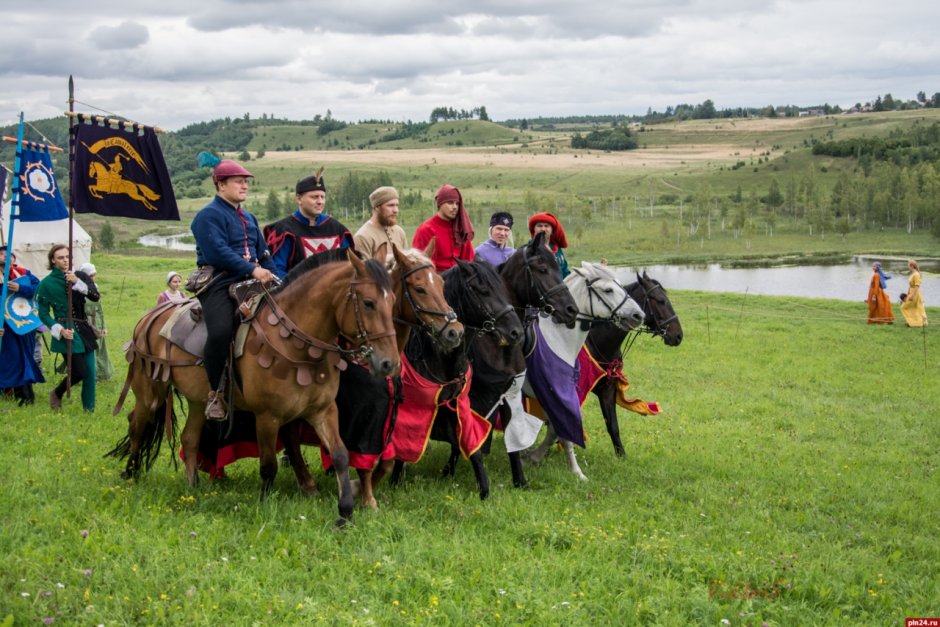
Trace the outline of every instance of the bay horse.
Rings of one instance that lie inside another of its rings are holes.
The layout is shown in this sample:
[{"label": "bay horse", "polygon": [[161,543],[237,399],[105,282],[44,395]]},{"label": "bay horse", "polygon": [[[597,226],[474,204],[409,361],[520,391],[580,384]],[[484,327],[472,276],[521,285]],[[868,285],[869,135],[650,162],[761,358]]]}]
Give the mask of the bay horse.
[{"label": "bay horse", "polygon": [[675,347],[681,344],[683,337],[681,324],[664,287],[644,271],[643,275],[636,273],[637,281],[626,286],[628,292],[644,311],[644,328],[639,327],[633,330],[634,335],[628,343],[623,345],[630,332],[607,322],[592,327],[589,331],[584,348],[601,367],[604,372],[590,390],[597,396],[608,433],[617,456],[624,457],[625,451],[620,435],[617,412],[618,381],[625,379],[622,373],[625,355],[632,347],[639,334],[645,332],[662,339],[665,345]]},{"label": "bay horse", "polygon": [[[553,430],[561,439],[570,471],[583,480],[587,479],[577,462],[573,444],[584,446],[582,419],[575,375],[578,356],[592,326],[602,322],[608,322],[627,332],[643,323],[644,312],[617,280],[611,269],[604,265],[582,262],[565,280],[565,284],[579,307],[578,323],[572,327],[549,320],[540,321],[537,329],[539,336],[535,351],[527,357],[527,375],[524,389],[527,396],[534,398]],[[537,462],[540,458],[530,456],[530,460]]]},{"label": "bay horse", "polygon": [[[411,425],[404,425],[401,413],[389,451],[373,476],[374,486],[391,470],[393,484],[400,481],[405,462],[415,462],[423,453],[428,439],[450,443],[452,457],[444,467],[443,476],[452,476],[457,459],[461,454],[470,460],[478,484],[481,501],[489,496],[489,480],[483,462],[481,449],[489,436],[491,426],[472,404],[470,393],[476,375],[469,359],[472,353],[486,360],[491,368],[504,370],[510,378],[524,368],[520,347],[524,331],[507,298],[500,277],[487,262],[458,260],[456,265],[443,274],[446,299],[455,309],[466,330],[465,341],[455,351],[444,351],[432,344],[426,334],[414,333],[404,351],[402,385],[403,403],[400,409],[406,417],[415,412],[426,412],[412,419]],[[415,389],[414,380],[423,386],[430,381],[433,403],[427,403],[428,392]],[[411,365],[419,376],[406,378],[405,365]]]},{"label": "bay horse", "polygon": [[[250,319],[244,354],[233,361],[234,408],[254,413],[259,453],[262,498],[270,492],[277,472],[276,443],[280,427],[297,420],[307,420],[332,456],[337,479],[340,525],[351,519],[354,501],[349,479],[347,450],[339,434],[335,399],[339,382],[339,369],[348,359],[365,362],[374,376],[385,377],[400,367],[392,319],[393,295],[382,246],[380,259],[361,260],[353,251],[345,251],[346,260],[323,264],[313,256],[297,265],[277,288],[264,291],[257,309]],[[177,305],[154,307],[137,324],[126,354],[129,364],[125,389],[113,413],[118,414],[129,386],[134,392],[135,404],[129,415],[128,435],[110,453],[128,459],[123,477],[137,476],[150,448],[163,437],[160,428],[154,429],[154,410],[165,403],[171,405],[174,390],[188,400],[188,417],[181,437],[188,484],[197,484],[197,453],[205,416],[208,381],[200,359],[163,339],[159,331]]]},{"label": "bay horse", "polygon": [[[394,427],[400,383],[393,377],[374,378],[362,366],[352,363],[341,374],[336,402],[340,413],[339,420],[340,434],[350,454],[350,465],[356,469],[359,479],[353,483],[354,492],[358,490],[361,505],[373,509],[378,507],[373,492],[372,470],[378,462]],[[465,330],[456,313],[445,297],[445,281],[435,269],[430,257],[431,247],[423,251],[412,249],[401,251],[392,244],[396,262],[391,272],[396,298],[394,313],[396,335],[399,351],[403,350],[413,331],[427,338],[433,348],[446,353],[457,349],[462,343]],[[316,493],[316,485],[301,454],[300,444],[315,444],[302,435],[302,423],[295,426],[289,425],[282,434],[285,450],[297,477],[298,483],[307,494]],[[322,454],[324,466],[332,468],[331,455]]]}]

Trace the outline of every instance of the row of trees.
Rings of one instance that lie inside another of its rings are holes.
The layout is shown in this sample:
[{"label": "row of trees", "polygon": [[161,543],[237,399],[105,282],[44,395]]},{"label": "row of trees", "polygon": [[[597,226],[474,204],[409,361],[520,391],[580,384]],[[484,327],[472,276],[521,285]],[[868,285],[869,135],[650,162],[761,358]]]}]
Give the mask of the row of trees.
[{"label": "row of trees", "polygon": [[482,121],[489,121],[489,117],[485,106],[479,106],[468,111],[463,109],[458,111],[452,107],[437,107],[433,109],[429,117],[429,121],[433,124],[439,121],[459,120],[478,119]]}]

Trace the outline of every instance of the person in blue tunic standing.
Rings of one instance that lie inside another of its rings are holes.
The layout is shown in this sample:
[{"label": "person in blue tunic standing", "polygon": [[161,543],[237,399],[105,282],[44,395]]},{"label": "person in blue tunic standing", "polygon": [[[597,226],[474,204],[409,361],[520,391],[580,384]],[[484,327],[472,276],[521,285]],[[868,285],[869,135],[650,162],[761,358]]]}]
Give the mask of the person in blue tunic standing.
[{"label": "person in blue tunic standing", "polygon": [[510,244],[512,235],[513,217],[509,212],[497,211],[490,217],[489,238],[475,249],[476,256],[496,267],[500,266],[511,257],[515,250]]},{"label": "person in blue tunic standing", "polygon": [[263,231],[268,248],[271,253],[278,277],[282,278],[294,267],[309,256],[331,250],[342,248],[354,248],[353,237],[349,230],[339,221],[325,212],[326,198],[326,188],[321,169],[317,173],[299,180],[295,186],[297,209],[290,215],[277,222],[264,227]]},{"label": "person in blue tunic standing", "polygon": [[267,283],[275,279],[275,269],[256,218],[241,207],[247,196],[251,172],[232,160],[222,160],[213,168],[213,181],[216,188],[216,197],[198,212],[190,226],[196,242],[197,266],[212,268],[212,279],[196,296],[202,305],[208,333],[204,351],[204,361],[210,388],[207,400],[206,415],[210,420],[225,420],[228,413],[220,388],[228,355],[228,348],[234,329],[235,303],[228,297],[228,288],[231,284],[251,278]]},{"label": "person in blue tunic standing", "polygon": [[[23,333],[12,320],[7,320],[6,303],[3,303],[2,342],[0,346],[0,390],[10,390],[21,406],[34,403],[33,384],[44,382],[44,377],[34,358],[35,348],[35,332],[31,330]],[[30,302],[40,282],[38,278],[24,267],[16,265],[15,258],[11,257],[9,273],[6,278],[8,295],[7,300],[20,298]],[[8,253],[6,245],[0,245],[0,275],[6,263]],[[5,281],[0,276],[0,285]]]},{"label": "person in blue tunic standing", "polygon": [[[99,297],[96,287],[86,274],[70,270],[71,262],[68,247],[58,243],[49,250],[48,257],[50,273],[40,282],[36,295],[39,316],[45,326],[49,328],[52,336],[51,351],[65,355],[69,352],[69,342],[72,356],[70,374],[50,392],[49,398],[52,409],[60,409],[67,387],[75,387],[80,381],[82,385],[81,398],[84,411],[94,412],[96,397],[96,352],[97,346],[96,333],[86,319],[85,308],[86,298],[97,301]],[[71,293],[71,324],[68,320],[69,304],[69,289]]]}]

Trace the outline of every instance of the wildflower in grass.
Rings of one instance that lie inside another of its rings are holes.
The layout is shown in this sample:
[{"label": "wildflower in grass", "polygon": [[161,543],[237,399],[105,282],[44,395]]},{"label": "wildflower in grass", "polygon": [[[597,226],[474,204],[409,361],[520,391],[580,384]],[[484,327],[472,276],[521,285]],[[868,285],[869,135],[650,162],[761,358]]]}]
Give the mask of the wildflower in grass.
[{"label": "wildflower in grass", "polygon": [[197,536],[197,532],[193,530],[194,531],[190,531],[190,537],[195,537]]},{"label": "wildflower in grass", "polygon": [[89,530],[87,529],[83,529],[81,532],[81,537],[84,539],[88,537],[89,535]]},{"label": "wildflower in grass", "polygon": [[728,619],[721,619],[720,623],[726,626],[731,625],[731,621]]},{"label": "wildflower in grass", "polygon": [[66,588],[65,587],[64,583],[58,582],[55,584],[57,588],[62,589]]},{"label": "wildflower in grass", "polygon": [[84,575],[85,576],[91,576],[93,573],[92,569],[84,569],[83,573]]},{"label": "wildflower in grass", "polygon": [[28,592],[21,592],[20,595],[24,598],[28,598],[30,595],[30,593]]},{"label": "wildflower in grass", "polygon": [[43,624],[50,625],[54,623],[54,618],[52,617],[44,617],[42,620]]}]

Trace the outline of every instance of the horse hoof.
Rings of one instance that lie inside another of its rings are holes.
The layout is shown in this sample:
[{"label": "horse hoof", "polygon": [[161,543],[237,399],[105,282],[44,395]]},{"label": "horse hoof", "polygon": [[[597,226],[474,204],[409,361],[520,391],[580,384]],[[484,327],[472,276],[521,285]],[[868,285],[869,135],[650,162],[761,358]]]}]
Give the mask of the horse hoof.
[{"label": "horse hoof", "polygon": [[518,489],[522,489],[526,490],[530,488],[530,484],[526,481],[521,481],[519,482],[513,482],[513,487]]},{"label": "horse hoof", "polygon": [[334,526],[338,529],[345,529],[352,524],[350,519],[345,518],[341,518],[337,519]]}]

